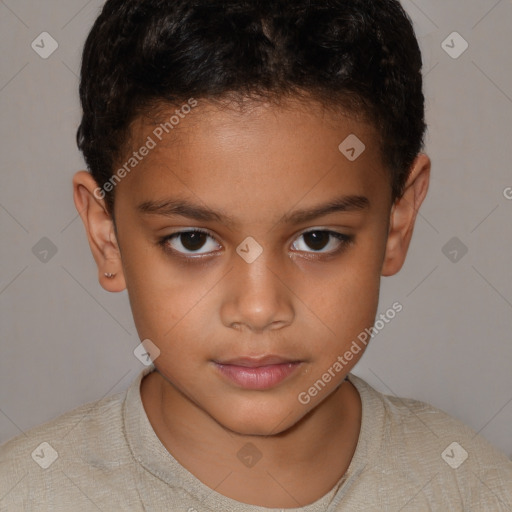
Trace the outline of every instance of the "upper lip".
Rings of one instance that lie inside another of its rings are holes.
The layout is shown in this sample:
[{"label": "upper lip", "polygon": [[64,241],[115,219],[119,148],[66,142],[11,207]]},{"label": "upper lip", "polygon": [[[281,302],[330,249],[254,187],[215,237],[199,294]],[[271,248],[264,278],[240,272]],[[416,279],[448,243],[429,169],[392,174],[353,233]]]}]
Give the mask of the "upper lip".
[{"label": "upper lip", "polygon": [[274,355],[265,355],[267,356],[255,357],[241,357],[220,361],[214,361],[218,364],[225,365],[239,366],[243,367],[254,368],[272,365],[295,363],[301,362],[297,360]]}]

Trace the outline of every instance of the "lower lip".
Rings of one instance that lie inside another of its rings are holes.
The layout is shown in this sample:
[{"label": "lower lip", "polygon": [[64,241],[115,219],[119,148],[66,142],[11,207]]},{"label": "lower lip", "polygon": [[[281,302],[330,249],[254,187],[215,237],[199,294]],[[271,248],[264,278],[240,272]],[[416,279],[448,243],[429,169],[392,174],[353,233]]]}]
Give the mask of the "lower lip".
[{"label": "lower lip", "polygon": [[245,389],[258,390],[263,390],[271,388],[279,384],[296,371],[300,364],[298,361],[293,363],[287,363],[270,365],[258,367],[248,367],[232,365],[226,365],[215,363],[220,372],[231,381]]}]

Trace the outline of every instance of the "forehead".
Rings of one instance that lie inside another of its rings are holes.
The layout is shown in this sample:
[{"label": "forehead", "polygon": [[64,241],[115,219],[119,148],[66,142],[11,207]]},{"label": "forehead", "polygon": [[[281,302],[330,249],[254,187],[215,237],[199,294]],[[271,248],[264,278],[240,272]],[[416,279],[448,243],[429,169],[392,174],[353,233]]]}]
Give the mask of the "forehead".
[{"label": "forehead", "polygon": [[[282,198],[295,196],[302,190],[314,191],[315,186],[351,188],[354,193],[365,193],[377,182],[388,181],[388,176],[382,166],[377,137],[373,126],[343,113],[327,109],[318,103],[290,100],[282,103],[246,103],[243,107],[199,102],[193,109],[176,107],[160,108],[156,115],[141,116],[132,125],[126,157],[148,144],[151,148],[121,185],[130,195],[154,199],[155,195],[168,195],[172,192],[200,196],[235,196],[235,192],[270,194],[280,192]],[[358,159],[347,158],[355,155],[353,149]]]},{"label": "forehead", "polygon": [[[163,104],[137,118],[131,127],[130,135],[133,143],[150,133],[156,137],[160,147],[174,146],[174,150],[195,140],[218,142],[222,138],[233,137],[243,141],[244,136],[253,137],[257,135],[271,139],[277,143],[284,142],[293,134],[297,136],[306,135],[311,138],[312,134],[318,135],[312,143],[318,142],[318,137],[326,137],[329,132],[337,132],[338,136],[347,130],[357,132],[371,145],[378,137],[373,125],[364,118],[332,106],[328,107],[318,101],[294,97],[272,101],[259,101],[246,99],[229,102],[220,100],[213,102],[205,100],[195,101],[196,107],[189,108],[190,101],[170,107]],[[257,138],[254,143],[259,143]]]}]

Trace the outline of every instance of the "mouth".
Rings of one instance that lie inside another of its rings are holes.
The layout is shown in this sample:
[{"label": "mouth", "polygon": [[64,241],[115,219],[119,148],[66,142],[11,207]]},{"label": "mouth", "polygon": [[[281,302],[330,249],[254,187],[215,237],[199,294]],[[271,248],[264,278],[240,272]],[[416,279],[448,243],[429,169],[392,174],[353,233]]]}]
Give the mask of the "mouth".
[{"label": "mouth", "polygon": [[244,389],[255,390],[263,390],[275,387],[296,372],[298,368],[302,365],[302,361],[286,359],[278,356],[265,356],[257,358],[244,357],[223,361],[213,361],[214,365],[223,377],[229,381]]}]

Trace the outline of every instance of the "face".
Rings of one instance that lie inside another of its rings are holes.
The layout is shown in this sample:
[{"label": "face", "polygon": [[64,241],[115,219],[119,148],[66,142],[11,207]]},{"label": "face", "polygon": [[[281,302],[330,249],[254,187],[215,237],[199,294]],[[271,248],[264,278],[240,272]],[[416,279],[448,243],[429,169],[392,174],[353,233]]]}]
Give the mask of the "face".
[{"label": "face", "polygon": [[[161,352],[153,362],[168,383],[167,395],[182,405],[184,413],[204,414],[230,430],[244,434],[266,435],[287,430],[312,411],[321,409],[365,350],[360,342],[360,351],[343,364],[339,360],[363,331],[374,324],[390,229],[391,193],[389,174],[383,169],[376,138],[370,126],[341,115],[336,117],[313,105],[306,106],[290,103],[281,105],[259,104],[245,113],[199,104],[162,142],[154,134],[155,126],[140,120],[133,126],[132,148],[142,147],[150,136],[157,144],[115,188],[116,243],[120,250],[122,275],[128,291],[135,322],[141,340],[150,339]],[[352,133],[366,145],[364,152],[352,162],[338,147]],[[324,384],[314,393],[307,392],[320,378]]]}]

